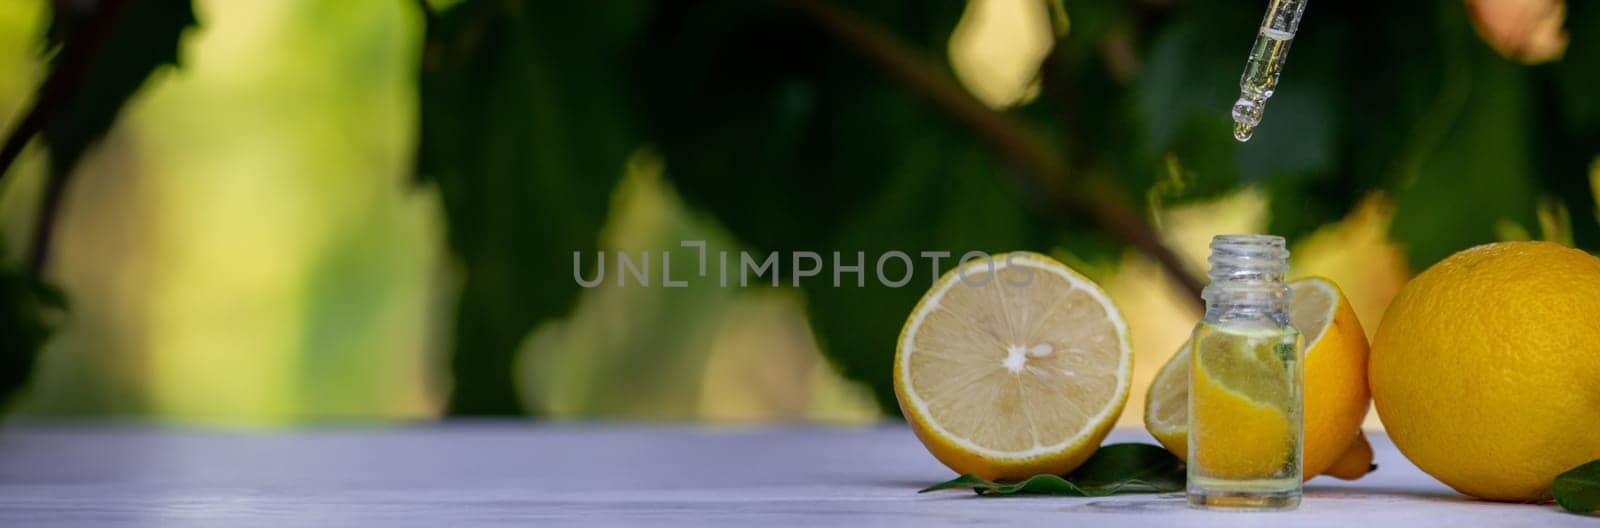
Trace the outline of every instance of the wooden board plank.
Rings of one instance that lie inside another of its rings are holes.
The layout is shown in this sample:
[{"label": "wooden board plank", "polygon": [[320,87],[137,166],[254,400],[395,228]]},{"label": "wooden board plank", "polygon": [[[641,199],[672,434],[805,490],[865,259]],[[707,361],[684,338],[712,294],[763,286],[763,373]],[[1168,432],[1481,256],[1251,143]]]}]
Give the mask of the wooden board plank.
[{"label": "wooden board plank", "polygon": [[[271,430],[236,430],[94,423],[14,423],[0,431],[0,526],[451,526],[469,524],[581,524],[595,526],[692,526],[737,525],[820,526],[871,524],[935,526],[999,522],[1085,526],[1153,525],[1229,527],[1252,524],[1373,528],[1410,525],[1511,526],[1550,525],[1594,526],[1595,520],[1563,513],[1551,505],[1515,505],[1476,501],[1457,494],[1410,465],[1381,434],[1372,438],[1381,470],[1355,483],[1319,478],[1309,483],[1303,506],[1295,512],[1252,514],[1202,512],[1186,509],[1181,494],[1124,496],[1091,499],[1051,497],[982,498],[958,491],[918,495],[916,489],[954,476],[930,457],[904,427],[834,428],[808,426],[743,428],[670,427],[623,424],[538,425],[521,422],[452,422],[440,424]],[[1153,441],[1141,430],[1118,430],[1111,441]]]}]

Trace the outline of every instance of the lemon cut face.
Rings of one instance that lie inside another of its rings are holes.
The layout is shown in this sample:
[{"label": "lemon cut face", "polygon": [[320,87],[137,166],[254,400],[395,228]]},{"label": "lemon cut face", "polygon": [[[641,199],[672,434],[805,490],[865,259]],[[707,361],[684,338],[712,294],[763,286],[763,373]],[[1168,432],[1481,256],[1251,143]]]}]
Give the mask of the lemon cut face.
[{"label": "lemon cut face", "polygon": [[992,478],[1024,478],[1042,472],[1067,473],[1091,454],[1116,420],[1128,396],[1132,357],[1124,319],[1103,290],[1078,273],[1043,255],[1016,252],[973,261],[945,275],[921,300],[904,327],[897,349],[894,380],[901,407],[914,431],[935,456],[956,471]]}]

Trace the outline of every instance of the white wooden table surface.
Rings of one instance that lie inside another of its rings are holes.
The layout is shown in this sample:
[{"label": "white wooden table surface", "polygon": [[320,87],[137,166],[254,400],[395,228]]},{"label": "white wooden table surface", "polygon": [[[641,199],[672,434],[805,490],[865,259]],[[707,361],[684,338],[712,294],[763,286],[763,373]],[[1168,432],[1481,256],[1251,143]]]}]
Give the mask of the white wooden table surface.
[{"label": "white wooden table surface", "polygon": [[[1562,513],[1553,505],[1515,505],[1477,501],[1461,496],[1416,470],[1381,435],[1373,438],[1381,470],[1358,482],[1314,479],[1299,511],[1281,513],[1221,513],[1187,510],[1180,495],[1129,495],[1104,498],[1027,497],[983,498],[961,490],[917,495],[916,489],[954,476],[930,457],[904,427],[842,428],[803,427],[705,428],[620,424],[538,425],[522,422],[457,422],[440,424],[243,431],[94,423],[14,423],[0,428],[0,526],[457,526],[477,524],[663,526],[987,525],[996,522],[1023,525],[1084,526],[1325,526],[1374,528],[1386,526],[1600,526],[1600,520]],[[1119,430],[1111,441],[1152,441],[1142,430]]]}]

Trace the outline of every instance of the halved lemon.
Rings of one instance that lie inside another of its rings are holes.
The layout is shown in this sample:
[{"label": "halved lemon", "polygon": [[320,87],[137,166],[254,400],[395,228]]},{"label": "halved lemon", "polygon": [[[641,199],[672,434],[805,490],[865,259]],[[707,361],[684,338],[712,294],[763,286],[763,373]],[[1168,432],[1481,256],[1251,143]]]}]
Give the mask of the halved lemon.
[{"label": "halved lemon", "polygon": [[1200,359],[1192,368],[1192,398],[1189,409],[1194,419],[1189,432],[1192,445],[1187,460],[1200,473],[1216,478],[1233,479],[1270,478],[1281,473],[1294,452],[1298,424],[1291,422],[1292,411],[1288,406],[1292,363],[1285,362],[1278,354],[1283,343],[1293,343],[1297,336],[1290,331],[1240,332],[1217,330],[1204,327],[1189,350]]},{"label": "halved lemon", "polygon": [[970,473],[989,479],[1019,480],[1041,473],[1066,474],[1092,455],[1118,417],[1128,396],[1132,358],[1125,321],[1104,290],[1070,268],[1046,256],[1027,252],[1015,252],[972,261],[947,273],[922,298],[904,326],[897,347],[893,379],[900,407],[915,434],[936,458],[958,473]]},{"label": "halved lemon", "polygon": [[[1360,426],[1368,407],[1369,395],[1366,383],[1367,340],[1353,309],[1338,287],[1327,278],[1313,277],[1291,282],[1290,319],[1305,339],[1304,378],[1304,428],[1302,468],[1304,479],[1321,474],[1350,479],[1366,474],[1356,468],[1370,468],[1372,453],[1362,437]],[[1160,370],[1147,393],[1145,419],[1147,430],[1166,448],[1181,458],[1187,458],[1188,428],[1188,381],[1191,371],[1191,343],[1186,342]],[[1264,434],[1278,421],[1261,419],[1249,422],[1263,424]],[[1242,415],[1256,410],[1242,403],[1235,410]]]}]

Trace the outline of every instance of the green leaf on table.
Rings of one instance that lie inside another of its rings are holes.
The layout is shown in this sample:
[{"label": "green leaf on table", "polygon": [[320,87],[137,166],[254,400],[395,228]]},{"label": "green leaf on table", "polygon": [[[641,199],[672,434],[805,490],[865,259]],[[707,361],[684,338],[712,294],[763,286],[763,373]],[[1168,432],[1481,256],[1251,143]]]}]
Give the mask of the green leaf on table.
[{"label": "green leaf on table", "polygon": [[1600,460],[1594,460],[1558,475],[1551,485],[1551,490],[1557,502],[1561,507],[1570,512],[1589,515],[1600,515]]},{"label": "green leaf on table", "polygon": [[998,496],[1020,494],[1037,494],[1094,497],[1123,493],[1154,493],[1179,491],[1185,487],[1185,467],[1179,459],[1161,447],[1149,444],[1133,443],[1103,445],[1083,465],[1064,477],[1051,474],[1036,475],[1020,482],[995,482],[969,474],[923,489],[919,493],[950,489],[971,489],[982,496]]},{"label": "green leaf on table", "polygon": [[[50,147],[49,156],[52,175],[70,170],[85,150],[111,127],[124,104],[144,83],[153,72],[164,66],[178,64],[182,34],[197,23],[190,0],[148,0],[129,2],[121,18],[89,65],[71,102],[45,126],[42,136]],[[74,5],[103,6],[111,2],[54,2],[56,8],[49,32],[50,45],[58,46],[89,26],[94,10],[75,10]],[[60,68],[62,64],[52,63],[52,70]]]}]

